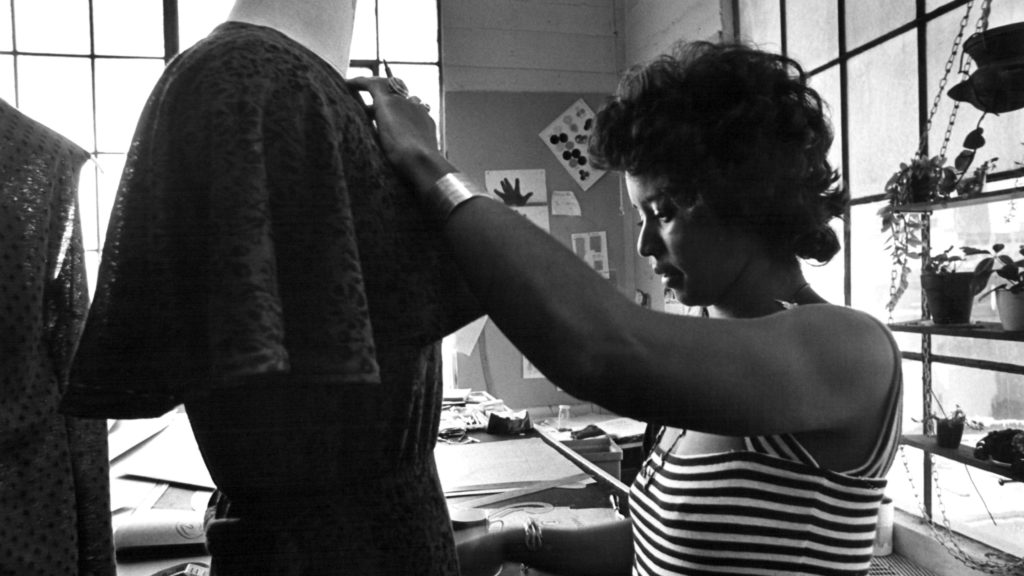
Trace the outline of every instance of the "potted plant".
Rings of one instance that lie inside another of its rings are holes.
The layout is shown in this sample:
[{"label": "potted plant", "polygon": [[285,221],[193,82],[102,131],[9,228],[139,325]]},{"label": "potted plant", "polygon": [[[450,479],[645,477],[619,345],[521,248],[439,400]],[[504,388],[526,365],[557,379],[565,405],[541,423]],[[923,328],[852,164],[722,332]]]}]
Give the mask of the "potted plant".
[{"label": "potted plant", "polygon": [[967,246],[959,247],[959,254],[953,253],[954,247],[950,246],[943,252],[933,256],[925,262],[921,275],[921,281],[932,320],[936,324],[964,324],[969,323],[974,298],[985,286],[977,272],[960,272],[957,266],[969,256],[991,253],[987,250],[983,250]]},{"label": "potted plant", "polygon": [[[1001,253],[1005,246],[1001,244],[995,244],[989,256],[980,261],[977,265],[974,272],[976,282],[985,285],[993,271],[1001,278],[1007,281],[993,287],[979,296],[979,300],[990,293],[995,293],[998,313],[1004,330],[1013,331],[1024,330],[1024,258],[1015,261],[1011,256]],[[1024,246],[1020,246],[1017,253],[1024,256]],[[999,267],[994,267],[998,261]]]},{"label": "potted plant", "polygon": [[936,421],[936,434],[935,439],[938,446],[945,448],[958,448],[961,442],[965,427],[969,427],[976,430],[984,429],[984,425],[976,421],[968,421],[965,413],[961,407],[957,405],[955,411],[947,417],[944,413],[942,417],[931,415],[928,418]]},{"label": "potted plant", "polygon": [[952,167],[945,165],[946,159],[943,155],[930,157],[923,155],[916,155],[909,164],[901,163],[899,168],[886,183],[885,192],[895,200],[898,205],[909,203],[926,202],[947,196],[954,190],[958,175],[956,170]]},{"label": "potted plant", "polygon": [[970,177],[961,177],[961,180],[956,183],[955,188],[958,197],[970,197],[977,196],[981,194],[987,181],[988,176],[995,168],[998,158],[992,158],[983,162],[977,166]]},{"label": "potted plant", "polygon": [[908,279],[911,272],[910,260],[920,258],[921,241],[920,236],[921,222],[918,214],[897,211],[897,207],[911,203],[926,202],[947,196],[956,189],[958,174],[952,167],[946,166],[944,156],[928,157],[919,153],[908,163],[901,163],[899,168],[888,180],[884,188],[886,203],[877,211],[882,221],[882,232],[889,235],[886,245],[892,259],[894,273],[887,310],[892,312],[908,286]]},{"label": "potted plant", "polygon": [[964,177],[974,160],[977,150],[985,145],[984,131],[980,124],[965,137],[964,148],[955,159],[953,166],[947,166],[944,154],[930,157],[919,151],[909,163],[901,163],[899,168],[886,183],[883,196],[887,202],[877,211],[882,221],[882,232],[890,235],[885,244],[892,258],[893,268],[890,299],[886,306],[889,312],[893,311],[908,286],[908,278],[911,272],[909,261],[914,258],[920,258],[922,245],[920,234],[922,224],[919,214],[899,211],[898,207],[909,203],[926,202],[949,198],[954,194],[965,197],[981,193],[989,173],[995,166],[997,158],[987,160],[977,167],[971,177]]}]

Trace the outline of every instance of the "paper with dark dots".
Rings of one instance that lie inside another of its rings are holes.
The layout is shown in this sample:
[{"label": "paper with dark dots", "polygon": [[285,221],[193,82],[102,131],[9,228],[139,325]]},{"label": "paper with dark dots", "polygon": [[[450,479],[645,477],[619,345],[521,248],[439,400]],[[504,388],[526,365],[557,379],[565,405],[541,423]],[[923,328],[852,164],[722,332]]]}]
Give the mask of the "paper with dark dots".
[{"label": "paper with dark dots", "polygon": [[584,191],[588,190],[605,172],[592,167],[588,151],[588,140],[594,124],[594,111],[581,97],[547,127],[539,135],[561,164]]}]

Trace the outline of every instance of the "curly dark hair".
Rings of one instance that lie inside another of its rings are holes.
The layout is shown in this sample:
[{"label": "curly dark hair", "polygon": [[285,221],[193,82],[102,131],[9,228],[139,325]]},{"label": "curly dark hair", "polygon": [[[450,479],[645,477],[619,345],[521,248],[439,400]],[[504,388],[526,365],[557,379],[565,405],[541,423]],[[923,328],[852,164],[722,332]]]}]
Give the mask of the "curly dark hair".
[{"label": "curly dark hair", "polygon": [[820,95],[808,85],[804,70],[794,60],[737,43],[694,42],[677,45],[673,51],[647,64],[634,67],[624,75],[615,94],[597,114],[589,150],[597,167],[628,172],[639,177],[667,177],[676,202],[690,207],[700,199],[726,222],[751,229],[766,241],[777,257],[812,259],[826,263],[839,251],[840,243],[828,221],[844,215],[850,198],[826,157],[834,136]]}]

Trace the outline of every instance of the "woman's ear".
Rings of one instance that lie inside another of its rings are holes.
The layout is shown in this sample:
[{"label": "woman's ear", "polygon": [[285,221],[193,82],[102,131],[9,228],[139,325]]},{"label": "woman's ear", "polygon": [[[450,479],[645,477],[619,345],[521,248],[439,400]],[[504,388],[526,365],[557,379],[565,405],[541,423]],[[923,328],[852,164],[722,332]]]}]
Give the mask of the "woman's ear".
[{"label": "woman's ear", "polygon": [[686,206],[680,206],[680,208],[686,215],[688,221],[698,224],[703,224],[718,221],[718,218],[711,207],[706,203],[702,196],[698,195],[692,205]]}]

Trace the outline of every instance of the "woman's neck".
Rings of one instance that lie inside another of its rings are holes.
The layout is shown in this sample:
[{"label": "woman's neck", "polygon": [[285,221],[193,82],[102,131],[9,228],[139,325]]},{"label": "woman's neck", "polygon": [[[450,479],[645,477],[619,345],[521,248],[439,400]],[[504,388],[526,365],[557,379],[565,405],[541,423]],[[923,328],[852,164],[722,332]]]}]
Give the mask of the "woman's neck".
[{"label": "woman's neck", "polygon": [[305,46],[333,66],[342,74],[347,73],[353,29],[356,0],[236,0],[227,20],[259,25],[273,28]]},{"label": "woman's neck", "polygon": [[817,295],[805,279],[798,263],[784,264],[763,260],[757,260],[749,265],[732,288],[726,300],[710,308],[709,313],[712,317],[727,318],[754,318],[775,313],[783,309],[781,302],[796,304],[825,303],[824,299]]}]

